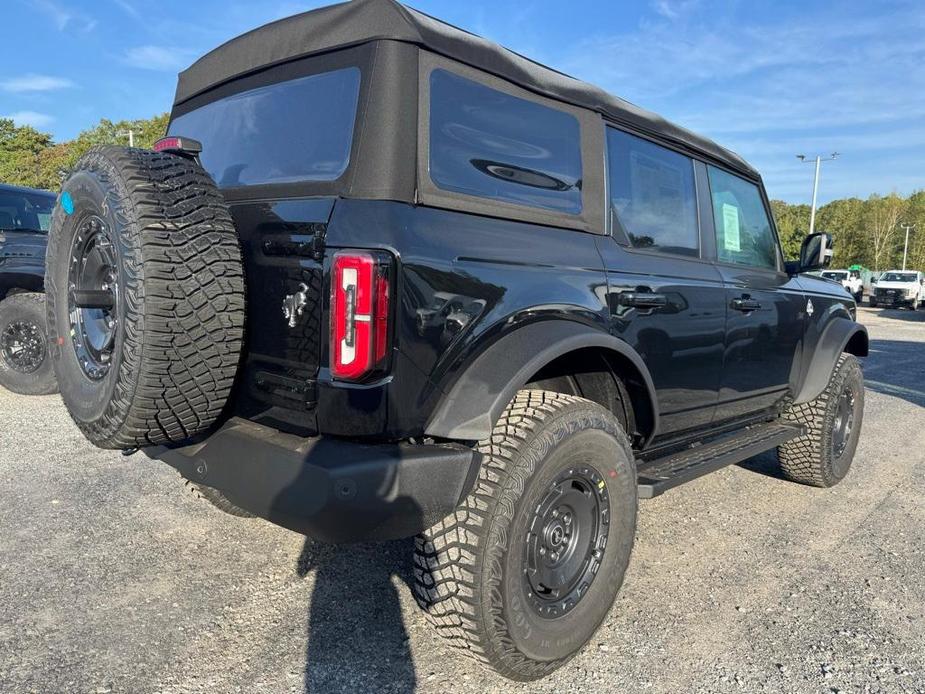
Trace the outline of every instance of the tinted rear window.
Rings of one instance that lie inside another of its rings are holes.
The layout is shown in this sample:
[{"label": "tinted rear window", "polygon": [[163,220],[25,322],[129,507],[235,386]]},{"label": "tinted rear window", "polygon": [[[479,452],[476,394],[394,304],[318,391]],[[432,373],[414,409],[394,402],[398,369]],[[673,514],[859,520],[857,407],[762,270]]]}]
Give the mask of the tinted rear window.
[{"label": "tinted rear window", "polygon": [[198,139],[203,145],[201,161],[220,187],[229,187],[302,181],[334,181],[346,171],[350,157],[360,84],[360,71],[356,68],[346,68],[249,90],[215,101],[174,119],[168,133]]},{"label": "tinted rear window", "polygon": [[496,90],[438,68],[431,74],[430,133],[430,176],[436,186],[445,190],[501,201],[574,214],[581,213],[581,159],[579,122],[571,114]]},{"label": "tinted rear window", "polygon": [[14,230],[47,232],[50,226],[51,214],[57,198],[52,194],[47,194],[8,190],[0,189],[0,231],[9,231]]}]

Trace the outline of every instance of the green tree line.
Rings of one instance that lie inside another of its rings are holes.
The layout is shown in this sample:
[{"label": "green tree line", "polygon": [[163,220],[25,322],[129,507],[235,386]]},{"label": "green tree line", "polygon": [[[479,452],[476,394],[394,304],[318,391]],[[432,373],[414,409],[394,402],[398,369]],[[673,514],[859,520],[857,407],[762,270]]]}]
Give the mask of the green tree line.
[{"label": "green tree line", "polygon": [[[817,210],[816,230],[831,232],[835,240],[833,265],[839,267],[860,264],[878,272],[901,265],[905,235],[902,224],[916,224],[916,229],[910,237],[908,267],[925,270],[925,190],[903,197],[894,193],[886,196],[872,195],[866,199],[850,198],[832,201]],[[169,115],[165,113],[149,119],[114,122],[104,119],[72,140],[55,144],[51,135],[28,126],[17,126],[11,119],[0,119],[0,182],[58,191],[63,176],[79,157],[93,146],[103,144],[127,144],[127,131],[133,131],[136,147],[149,147],[165,133]],[[809,227],[810,207],[774,200],[771,204],[786,256],[795,259]]]},{"label": "green tree line", "polygon": [[[832,233],[834,240],[833,267],[848,267],[857,263],[878,272],[901,267],[906,236],[903,224],[916,225],[909,238],[907,267],[911,269],[925,269],[925,189],[904,197],[894,193],[885,196],[872,195],[866,199],[850,198],[835,200],[819,208],[816,215],[816,230]],[[810,205],[792,205],[775,199],[771,204],[785,253],[790,259],[798,256],[801,243],[809,228]]]},{"label": "green tree line", "polygon": [[72,140],[55,144],[52,136],[29,126],[18,126],[10,119],[0,118],[0,182],[10,184],[58,191],[63,177],[79,158],[93,146],[107,144],[128,144],[127,132],[132,131],[136,147],[149,148],[165,134],[169,115],[165,113],[149,119],[113,122],[104,118],[95,126],[82,132]]}]

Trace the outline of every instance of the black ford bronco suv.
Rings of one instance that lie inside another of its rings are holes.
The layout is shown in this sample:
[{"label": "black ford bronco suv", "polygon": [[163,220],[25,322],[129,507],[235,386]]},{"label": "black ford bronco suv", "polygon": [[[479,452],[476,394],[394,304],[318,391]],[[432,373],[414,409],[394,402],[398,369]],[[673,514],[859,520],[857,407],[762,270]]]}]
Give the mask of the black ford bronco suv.
[{"label": "black ford bronco suv", "polygon": [[49,394],[57,391],[52,363],[48,356],[45,322],[44,286],[45,256],[49,229],[56,196],[48,191],[0,184],[0,386],[17,393],[30,395]]},{"label": "black ford bronco suv", "polygon": [[99,447],[142,451],[175,467],[203,496],[232,513],[256,515],[323,541],[345,542],[416,536],[415,595],[440,632],[471,655],[511,679],[534,680],[562,665],[588,641],[615,601],[633,546],[638,501],[773,448],[788,479],[822,487],[834,485],[848,473],[861,427],[864,393],[858,360],[868,352],[868,334],[854,319],[855,304],[840,287],[799,273],[826,266],[830,238],[808,237],[800,261],[785,264],[759,174],[734,153],[615,97],[390,0],[357,0],[269,24],[215,49],[181,74],[167,137],[151,151],[106,147],[87,154],[68,178],[54,216],[48,259],[48,317],[61,393],[78,427]]}]

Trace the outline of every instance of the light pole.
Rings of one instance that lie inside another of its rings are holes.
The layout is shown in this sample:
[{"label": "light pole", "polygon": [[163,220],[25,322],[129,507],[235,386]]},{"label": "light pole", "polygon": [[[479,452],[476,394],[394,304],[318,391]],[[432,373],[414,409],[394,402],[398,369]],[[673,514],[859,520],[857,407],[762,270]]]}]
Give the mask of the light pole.
[{"label": "light pole", "polygon": [[129,147],[134,147],[134,131],[130,129],[126,131],[120,131],[115,134],[118,136],[128,136],[129,142]]},{"label": "light pole", "polygon": [[916,224],[902,223],[904,224],[900,224],[905,231],[905,239],[903,260],[902,269],[904,272],[906,269],[907,257],[910,231],[914,230],[916,228]]},{"label": "light pole", "polygon": [[[809,234],[813,234],[814,232],[818,188],[820,173],[820,165],[822,161],[830,161],[834,160],[839,156],[839,152],[834,152],[828,157],[824,158],[819,155],[814,158],[815,166],[815,172],[813,189],[813,193]],[[813,163],[812,159],[807,160],[806,155],[800,154],[796,157],[804,163]]]}]

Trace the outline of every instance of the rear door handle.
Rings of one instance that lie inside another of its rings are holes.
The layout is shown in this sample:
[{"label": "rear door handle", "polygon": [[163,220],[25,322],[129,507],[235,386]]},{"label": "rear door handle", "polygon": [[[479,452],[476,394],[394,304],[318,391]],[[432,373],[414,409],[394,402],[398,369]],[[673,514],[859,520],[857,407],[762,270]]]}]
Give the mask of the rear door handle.
[{"label": "rear door handle", "polygon": [[744,312],[749,312],[758,310],[761,308],[761,304],[756,300],[746,296],[744,297],[736,298],[732,300],[731,305],[733,309]]},{"label": "rear door handle", "polygon": [[667,306],[668,302],[667,295],[648,292],[624,292],[619,295],[619,303],[623,306],[639,308],[657,308]]}]

